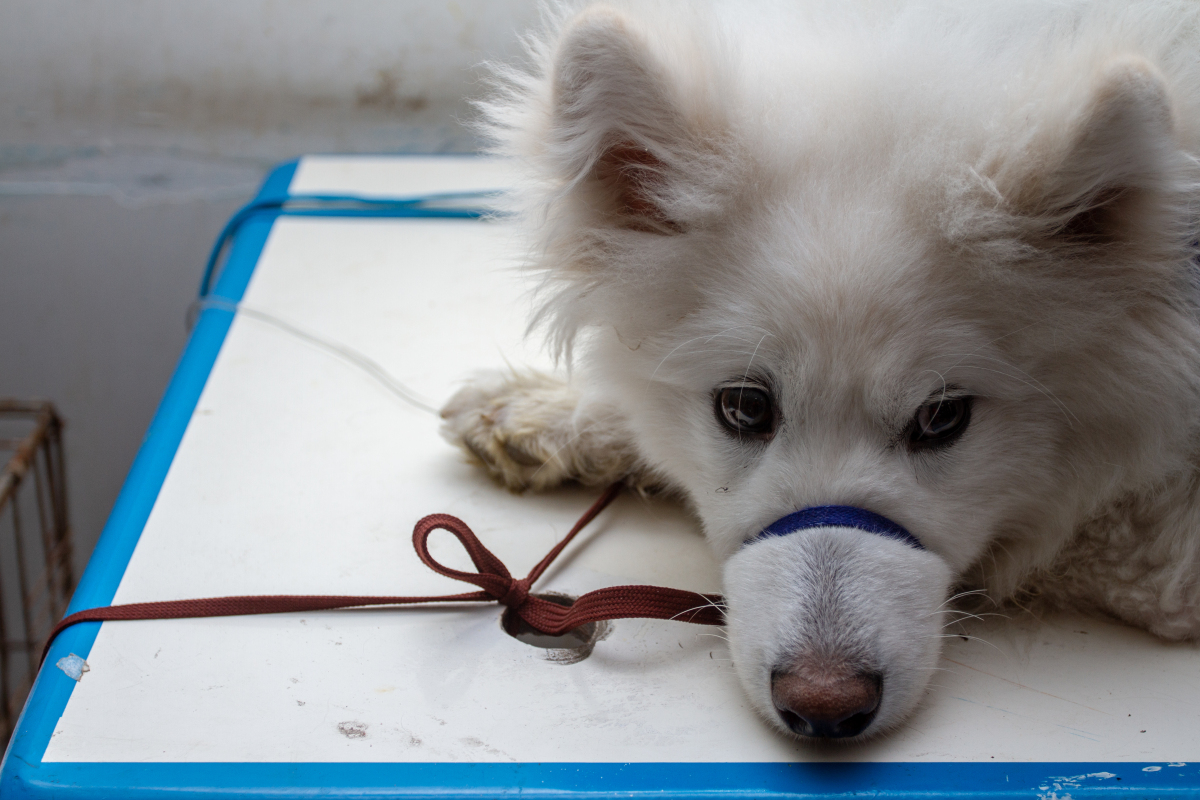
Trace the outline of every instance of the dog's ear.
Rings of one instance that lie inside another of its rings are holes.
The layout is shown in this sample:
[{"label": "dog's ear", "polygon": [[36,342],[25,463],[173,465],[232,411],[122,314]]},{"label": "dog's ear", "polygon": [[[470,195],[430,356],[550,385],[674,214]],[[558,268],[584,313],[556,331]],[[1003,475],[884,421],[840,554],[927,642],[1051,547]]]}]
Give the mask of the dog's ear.
[{"label": "dog's ear", "polygon": [[1049,160],[1028,175],[1013,199],[1025,214],[1039,223],[1037,233],[1042,245],[1058,249],[1109,247],[1121,244],[1136,244],[1145,237],[1171,237],[1170,188],[1174,160],[1179,153],[1173,137],[1172,111],[1167,87],[1155,68],[1138,57],[1123,57],[1110,62],[1097,77],[1081,106],[1060,125],[1052,125],[1051,135],[1061,144],[1049,148]]},{"label": "dog's ear", "polygon": [[615,225],[667,234],[681,231],[685,224],[672,206],[672,173],[680,168],[680,151],[688,147],[689,135],[663,64],[656,58],[648,41],[622,13],[601,5],[586,10],[570,22],[561,37],[553,61],[550,133],[550,149],[556,158],[557,170],[588,207]]}]

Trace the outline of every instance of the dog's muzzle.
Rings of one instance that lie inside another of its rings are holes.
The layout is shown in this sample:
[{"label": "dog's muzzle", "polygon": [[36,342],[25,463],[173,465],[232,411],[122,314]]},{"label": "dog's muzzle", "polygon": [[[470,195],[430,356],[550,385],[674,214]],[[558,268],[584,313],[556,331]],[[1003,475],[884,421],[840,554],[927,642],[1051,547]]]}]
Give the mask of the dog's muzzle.
[{"label": "dog's muzzle", "polygon": [[851,506],[814,506],[797,511],[778,519],[744,542],[743,546],[775,536],[784,536],[807,529],[827,527],[843,527],[852,528],[898,540],[920,550],[925,549],[921,542],[904,527],[885,517],[865,509]]},{"label": "dog's muzzle", "polygon": [[[820,738],[846,738],[860,735],[871,724],[879,708],[883,691],[883,675],[859,669],[847,664],[832,670],[790,669],[781,665],[771,672],[771,698],[784,725],[800,736]],[[883,516],[861,508],[849,506],[817,506],[803,509],[780,518],[743,543],[743,547],[765,539],[817,528],[832,527],[850,528],[896,540],[919,550],[925,549],[921,542],[904,527]]]}]

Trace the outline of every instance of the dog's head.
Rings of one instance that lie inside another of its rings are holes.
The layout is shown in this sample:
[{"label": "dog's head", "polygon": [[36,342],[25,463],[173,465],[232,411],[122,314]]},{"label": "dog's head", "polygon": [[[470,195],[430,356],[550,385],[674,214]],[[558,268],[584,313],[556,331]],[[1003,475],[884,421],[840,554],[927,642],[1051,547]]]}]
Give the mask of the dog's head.
[{"label": "dog's head", "polygon": [[[535,263],[547,276],[541,317],[560,349],[576,348],[579,373],[626,417],[645,461],[690,501],[724,562],[730,638],[736,669],[752,701],[769,721],[804,736],[863,737],[893,727],[915,707],[937,662],[951,587],[969,578],[1002,597],[1061,546],[1079,520],[1120,491],[1152,482],[1183,462],[1186,432],[1195,430],[1199,379],[1187,274],[1191,163],[1181,154],[1167,81],[1147,60],[1122,55],[1120,40],[1097,49],[1021,44],[1020,30],[981,40],[964,26],[938,40],[938,24],[895,18],[839,27],[816,18],[783,33],[764,23],[711,22],[693,8],[627,14],[605,7],[583,11],[534,47],[540,71],[511,77],[507,95],[487,108],[507,152],[524,160],[530,175],[527,212],[538,234]],[[760,532],[797,510],[831,505],[855,508],[848,520],[765,537]],[[881,535],[853,516],[869,512],[909,531],[914,540]]]}]

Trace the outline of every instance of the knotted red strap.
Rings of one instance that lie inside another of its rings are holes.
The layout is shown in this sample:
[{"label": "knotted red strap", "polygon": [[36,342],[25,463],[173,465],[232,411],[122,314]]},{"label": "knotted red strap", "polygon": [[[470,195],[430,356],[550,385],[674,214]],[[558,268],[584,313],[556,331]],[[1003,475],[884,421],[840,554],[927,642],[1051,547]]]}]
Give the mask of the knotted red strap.
[{"label": "knotted red strap", "polygon": [[[191,618],[313,611],[355,607],[443,602],[497,601],[515,612],[533,628],[548,635],[560,635],[589,622],[627,618],[671,619],[697,624],[724,625],[723,597],[662,587],[634,585],[609,587],[585,594],[568,607],[530,594],[531,586],[584,527],[615,499],[622,484],[614,484],[590,507],[567,534],[524,579],[515,579],[501,561],[488,550],[462,520],[447,514],[432,514],[418,521],[413,532],[413,546],[422,562],[439,574],[479,586],[481,591],[450,595],[413,597],[280,595],[224,597],[138,603],[88,609],[67,616],[51,631],[42,653],[43,662],[53,641],[61,631],[80,622]],[[434,560],[428,549],[428,536],[436,529],[447,530],[461,542],[478,571],[473,573],[448,568]]]}]

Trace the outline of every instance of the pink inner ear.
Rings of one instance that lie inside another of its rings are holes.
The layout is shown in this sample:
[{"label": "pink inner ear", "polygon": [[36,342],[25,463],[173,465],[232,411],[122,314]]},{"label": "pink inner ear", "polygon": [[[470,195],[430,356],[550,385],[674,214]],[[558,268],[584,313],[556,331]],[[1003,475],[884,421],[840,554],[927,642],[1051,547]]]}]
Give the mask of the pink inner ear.
[{"label": "pink inner ear", "polygon": [[595,165],[594,177],[611,192],[619,214],[628,219],[631,227],[648,230],[660,230],[664,227],[678,231],[678,225],[669,219],[655,200],[656,192],[664,180],[664,163],[648,149],[630,141],[620,141],[606,149]]}]

